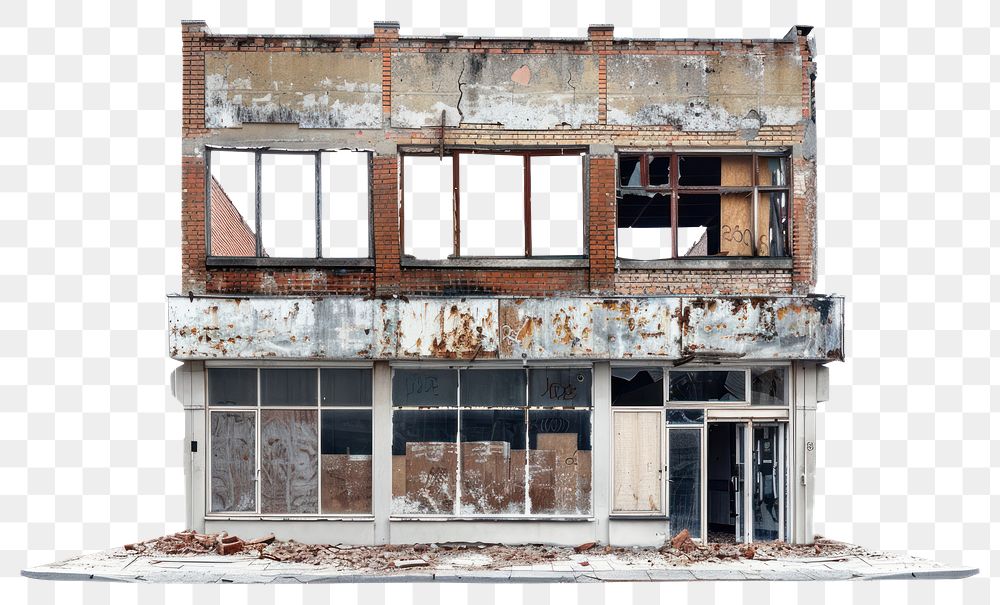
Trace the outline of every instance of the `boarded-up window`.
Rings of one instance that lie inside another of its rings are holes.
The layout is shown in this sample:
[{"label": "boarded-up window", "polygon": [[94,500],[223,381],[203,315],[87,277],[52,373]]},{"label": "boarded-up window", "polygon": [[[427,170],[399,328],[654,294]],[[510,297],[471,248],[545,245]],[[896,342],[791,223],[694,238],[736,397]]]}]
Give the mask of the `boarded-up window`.
[{"label": "boarded-up window", "polygon": [[396,369],[393,375],[393,412],[392,509],[393,515],[589,515],[591,510],[591,368],[474,368],[458,370],[424,369]]},{"label": "boarded-up window", "polygon": [[211,412],[210,418],[211,450],[211,512],[251,512],[256,510],[256,417],[255,412],[231,411]]},{"label": "boarded-up window", "polygon": [[370,513],[372,509],[372,419],[370,410],[338,410],[324,410],[321,415],[321,483],[322,487],[321,502],[321,512],[325,514],[352,513]]},{"label": "boarded-up window", "polygon": [[316,514],[318,510],[318,457],[319,453],[317,428],[318,420],[316,410],[261,410],[261,512],[267,514]]},{"label": "boarded-up window", "polygon": [[662,476],[661,413],[657,411],[615,411],[613,415],[614,433],[613,510],[620,512],[661,512]]}]

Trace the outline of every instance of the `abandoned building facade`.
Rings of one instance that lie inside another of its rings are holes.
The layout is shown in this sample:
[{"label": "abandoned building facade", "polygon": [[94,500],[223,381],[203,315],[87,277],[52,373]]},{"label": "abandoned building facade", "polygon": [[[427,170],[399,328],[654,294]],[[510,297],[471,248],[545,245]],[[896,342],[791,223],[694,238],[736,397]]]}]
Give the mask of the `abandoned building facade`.
[{"label": "abandoned building facade", "polygon": [[396,22],[376,22],[373,33],[345,36],[217,35],[199,21],[183,22],[182,292],[168,296],[169,356],[180,363],[171,380],[186,415],[187,518],[192,529],[254,535],[270,532],[300,541],[363,544],[465,541],[572,544],[655,545],[686,528],[696,540],[811,542],[817,403],[828,399],[827,363],[844,359],[843,299],[816,294],[815,68],[809,27],[796,26],[782,39],[621,39],[609,25],[591,26],[585,39],[544,39],[401,36]]}]

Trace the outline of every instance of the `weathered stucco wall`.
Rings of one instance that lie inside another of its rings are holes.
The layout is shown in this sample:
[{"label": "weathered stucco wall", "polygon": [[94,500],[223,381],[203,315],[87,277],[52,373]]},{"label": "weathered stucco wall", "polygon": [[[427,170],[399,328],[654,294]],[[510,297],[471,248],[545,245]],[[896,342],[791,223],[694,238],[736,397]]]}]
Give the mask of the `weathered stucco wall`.
[{"label": "weathered stucco wall", "polygon": [[543,129],[565,124],[578,127],[582,124],[598,122],[598,61],[596,56],[566,54],[512,55],[469,53],[397,53],[392,56],[391,125],[396,128],[415,128],[441,125],[441,112],[445,112],[446,127],[464,124],[500,124],[507,128],[528,129]]},{"label": "weathered stucco wall", "polygon": [[169,296],[169,354],[176,359],[249,359],[272,358],[297,359],[619,359],[642,358],[676,359],[689,355],[718,355],[746,359],[795,359],[834,360],[843,358],[843,299],[815,297],[697,298],[671,297],[639,298],[475,298],[453,299],[426,298],[377,300],[358,297],[291,298],[226,298]]},{"label": "weathered stucco wall", "polygon": [[245,123],[294,123],[304,128],[380,128],[382,124],[381,93],[381,61],[378,54],[353,52],[304,54],[296,53],[238,52],[206,52],[205,57],[205,107],[206,125],[210,128],[238,127]]},{"label": "weathered stucco wall", "polygon": [[673,125],[683,130],[712,131],[744,130],[754,132],[763,125],[793,125],[802,120],[802,59],[798,54],[772,55],[746,53],[710,55],[614,55],[607,58],[608,123],[629,126]]}]

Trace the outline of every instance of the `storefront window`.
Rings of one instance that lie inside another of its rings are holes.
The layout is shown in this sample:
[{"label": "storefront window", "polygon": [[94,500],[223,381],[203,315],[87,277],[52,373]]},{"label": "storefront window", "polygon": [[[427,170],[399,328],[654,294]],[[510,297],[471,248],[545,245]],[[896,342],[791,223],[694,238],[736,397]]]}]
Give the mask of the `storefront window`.
[{"label": "storefront window", "polygon": [[455,370],[396,368],[393,375],[393,515],[588,515],[591,510],[590,408],[592,399],[592,373],[590,368],[482,368]]},{"label": "storefront window", "polygon": [[[209,464],[211,469],[210,512],[273,514],[277,515],[366,514],[371,512],[372,434],[371,419],[371,368],[213,368],[207,369],[210,425]],[[318,405],[338,407],[320,412]]]}]

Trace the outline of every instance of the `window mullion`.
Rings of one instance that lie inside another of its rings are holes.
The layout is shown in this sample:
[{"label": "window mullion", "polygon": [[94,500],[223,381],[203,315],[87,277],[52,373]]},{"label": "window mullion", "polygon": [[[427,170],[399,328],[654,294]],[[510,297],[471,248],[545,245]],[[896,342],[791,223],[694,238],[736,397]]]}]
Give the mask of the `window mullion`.
[{"label": "window mullion", "polygon": [[679,178],[679,160],[677,154],[671,154],[670,181],[671,190],[670,203],[671,227],[671,258],[678,258],[678,228],[679,212],[678,208],[679,204],[678,188]]},{"label": "window mullion", "polygon": [[524,209],[524,257],[532,257],[531,202],[531,156],[527,154],[523,156],[523,187]]},{"label": "window mullion", "polygon": [[261,214],[262,204],[262,194],[261,192],[262,154],[260,150],[256,150],[255,153],[255,214],[256,248],[256,256],[259,257],[263,256],[262,237],[261,231],[262,227],[262,218]]},{"label": "window mullion", "polygon": [[314,157],[315,163],[315,234],[316,258],[322,258],[322,231],[321,227],[322,207],[322,197],[321,158],[322,152],[316,152]]},{"label": "window mullion", "polygon": [[456,258],[460,256],[460,176],[459,161],[460,155],[457,150],[452,153],[452,183],[453,205],[453,254]]}]

